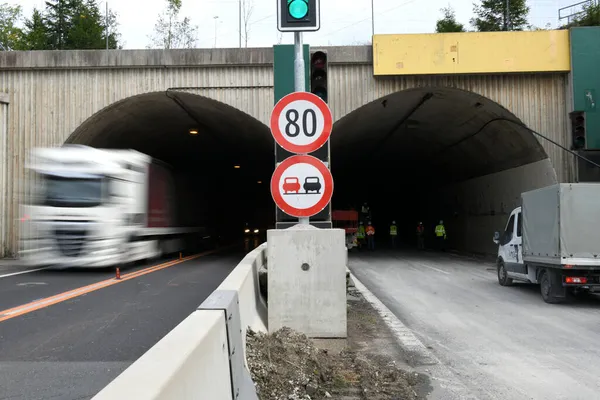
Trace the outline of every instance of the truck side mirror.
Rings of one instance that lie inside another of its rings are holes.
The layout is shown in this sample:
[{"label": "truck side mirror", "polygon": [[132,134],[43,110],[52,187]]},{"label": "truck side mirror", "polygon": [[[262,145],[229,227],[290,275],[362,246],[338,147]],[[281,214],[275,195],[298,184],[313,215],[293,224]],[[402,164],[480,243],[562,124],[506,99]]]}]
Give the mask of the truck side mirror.
[{"label": "truck side mirror", "polygon": [[500,233],[495,231],[493,240],[495,244],[499,244],[500,238]]}]

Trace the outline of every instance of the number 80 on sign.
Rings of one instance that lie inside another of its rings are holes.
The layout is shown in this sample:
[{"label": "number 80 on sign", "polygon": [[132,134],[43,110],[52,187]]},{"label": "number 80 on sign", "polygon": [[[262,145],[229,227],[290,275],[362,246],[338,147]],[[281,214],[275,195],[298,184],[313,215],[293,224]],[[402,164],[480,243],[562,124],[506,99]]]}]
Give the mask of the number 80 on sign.
[{"label": "number 80 on sign", "polygon": [[316,151],[326,143],[331,134],[333,124],[331,111],[326,103],[320,97],[308,92],[294,92],[282,98],[275,106],[271,115],[270,126],[272,134],[275,140],[283,149],[296,154],[306,154]]}]

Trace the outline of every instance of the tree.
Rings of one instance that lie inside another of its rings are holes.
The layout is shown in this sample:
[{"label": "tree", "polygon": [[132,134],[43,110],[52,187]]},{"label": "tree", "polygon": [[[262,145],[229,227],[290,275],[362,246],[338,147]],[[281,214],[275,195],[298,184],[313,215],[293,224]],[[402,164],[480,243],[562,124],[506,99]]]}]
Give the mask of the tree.
[{"label": "tree", "polygon": [[[471,23],[477,30],[481,32],[513,30],[517,31],[526,29],[528,26],[527,17],[530,10],[525,0],[481,0],[481,5],[474,5],[474,12],[476,16],[471,19]],[[508,4],[508,20],[507,18],[507,2]]]},{"label": "tree", "polygon": [[76,8],[79,8],[79,4],[82,0],[46,0],[46,9],[44,15],[44,22],[48,30],[51,49],[65,49],[65,45],[67,41],[67,36],[72,27],[73,14]]},{"label": "tree", "polygon": [[254,9],[254,5],[253,0],[242,0],[243,18],[243,37],[245,46],[243,47],[248,47],[249,36],[250,30],[250,19],[253,13]]},{"label": "tree", "polygon": [[[107,47],[107,19],[101,13],[95,0],[86,0],[75,5],[74,13],[71,27],[67,36],[66,48],[73,49],[102,49]],[[108,25],[108,48],[115,48],[119,45],[115,27],[110,26],[112,20],[112,25],[116,25],[116,20],[115,15],[109,12]]]},{"label": "tree", "polygon": [[436,23],[436,32],[438,33],[461,32],[465,32],[464,25],[457,22],[456,19],[455,13],[451,6],[447,6],[449,7],[442,8],[443,18],[439,19]]},{"label": "tree", "polygon": [[108,33],[108,47],[112,49],[119,48],[119,40],[120,36],[117,30],[118,25],[116,14],[109,10],[108,19],[100,10],[97,0],[46,0],[46,9],[42,12],[34,10],[32,17],[25,21],[25,28],[21,45],[23,50],[60,50],[83,49],[106,49],[107,42],[106,38]]},{"label": "tree", "polygon": [[24,23],[25,28],[19,50],[45,50],[51,48],[50,35],[47,27],[44,22],[44,18],[42,14],[38,9],[34,9],[31,19],[26,19]]},{"label": "tree", "polygon": [[22,40],[23,32],[17,26],[18,21],[21,19],[22,11],[21,6],[12,6],[6,3],[0,5],[0,50],[6,51],[18,49]]},{"label": "tree", "polygon": [[566,25],[560,28],[567,29],[572,27],[595,26],[600,26],[600,2],[591,1],[584,5],[583,8],[582,13],[576,16]]},{"label": "tree", "polygon": [[198,26],[192,25],[188,17],[183,18],[183,20],[179,20],[179,14],[182,4],[182,0],[167,0],[167,9],[160,14],[154,28],[154,35],[150,37],[151,43],[150,47],[169,49],[180,48],[192,48],[196,46]]}]

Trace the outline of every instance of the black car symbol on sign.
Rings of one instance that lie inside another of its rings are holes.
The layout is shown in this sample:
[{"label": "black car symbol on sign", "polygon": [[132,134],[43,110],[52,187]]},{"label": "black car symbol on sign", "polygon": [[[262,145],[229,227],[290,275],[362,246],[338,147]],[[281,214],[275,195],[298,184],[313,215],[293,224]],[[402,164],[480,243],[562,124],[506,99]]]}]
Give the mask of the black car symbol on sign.
[{"label": "black car symbol on sign", "polygon": [[307,177],[304,182],[303,187],[306,192],[307,193],[311,192],[315,192],[319,194],[322,187],[319,177]]}]

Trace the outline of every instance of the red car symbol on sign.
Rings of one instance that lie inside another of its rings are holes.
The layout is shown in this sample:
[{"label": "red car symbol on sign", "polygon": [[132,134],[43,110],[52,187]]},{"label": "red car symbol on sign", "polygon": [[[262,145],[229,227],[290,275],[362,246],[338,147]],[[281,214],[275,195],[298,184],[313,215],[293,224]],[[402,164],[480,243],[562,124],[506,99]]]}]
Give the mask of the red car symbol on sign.
[{"label": "red car symbol on sign", "polygon": [[283,185],[283,189],[286,194],[289,192],[293,192],[297,193],[300,190],[301,186],[297,177],[285,177]]}]

